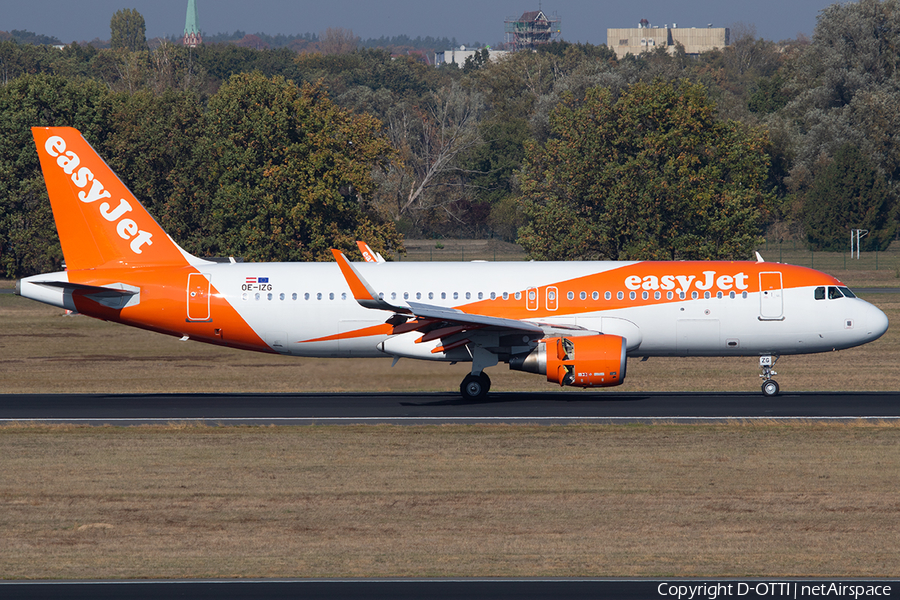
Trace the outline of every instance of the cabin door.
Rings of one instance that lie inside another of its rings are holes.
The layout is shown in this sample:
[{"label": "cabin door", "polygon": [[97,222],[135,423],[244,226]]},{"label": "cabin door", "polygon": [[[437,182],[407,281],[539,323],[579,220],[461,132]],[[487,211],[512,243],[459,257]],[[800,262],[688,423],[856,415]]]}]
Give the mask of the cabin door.
[{"label": "cabin door", "polygon": [[188,275],[187,294],[187,321],[210,321],[210,275],[199,273],[191,273]]},{"label": "cabin door", "polygon": [[779,320],[783,318],[783,299],[782,276],[782,272],[762,272],[759,274],[760,296],[760,320]]}]

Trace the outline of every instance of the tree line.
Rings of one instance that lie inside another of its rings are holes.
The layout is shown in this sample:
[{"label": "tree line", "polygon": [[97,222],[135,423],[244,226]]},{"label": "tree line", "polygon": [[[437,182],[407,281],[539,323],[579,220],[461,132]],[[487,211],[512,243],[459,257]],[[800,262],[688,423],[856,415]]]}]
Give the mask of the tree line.
[{"label": "tree line", "polygon": [[868,229],[862,250],[885,249],[896,236],[900,190],[900,76],[895,48],[900,46],[900,0],[863,0],[830,6],[820,13],[813,38],[774,42],[758,38],[752,27],[734,26],[730,47],[689,57],[681,47],[618,58],[607,46],[558,42],[493,61],[479,54],[462,67],[426,65],[418,55],[354,46],[352,31],[331,32],[333,44],[314,54],[211,43],[193,49],[166,42],[148,49],[139,13],[113,16],[113,49],[74,44],[62,49],[0,40],[0,261],[6,276],[20,276],[58,266],[61,258],[29,128],[40,125],[76,125],[175,239],[193,253],[273,260],[326,259],[328,247],[352,248],[353,239],[365,239],[382,254],[402,249],[402,236],[495,237],[520,242],[535,259],[747,259],[763,236],[804,241],[817,250],[843,250],[851,228]]}]

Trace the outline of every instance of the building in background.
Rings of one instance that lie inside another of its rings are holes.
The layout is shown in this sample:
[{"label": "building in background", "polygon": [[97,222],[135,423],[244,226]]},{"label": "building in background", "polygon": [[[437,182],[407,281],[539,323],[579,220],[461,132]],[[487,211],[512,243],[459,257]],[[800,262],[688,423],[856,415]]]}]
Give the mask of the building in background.
[{"label": "building in background", "polygon": [[[483,49],[468,49],[464,46],[459,46],[461,48],[435,52],[435,57],[434,62],[435,66],[439,66],[443,64],[455,64],[460,68],[464,67],[465,60],[483,52]],[[503,50],[495,50],[487,48],[489,61],[494,61],[505,55],[509,54],[509,51]]]},{"label": "building in background", "polygon": [[561,19],[555,14],[549,17],[543,10],[524,12],[518,19],[511,17],[506,19],[505,23],[506,43],[511,50],[534,49],[538,46],[549,43],[560,36],[561,30]]},{"label": "building in background", "polygon": [[202,43],[202,37],[198,25],[197,10],[195,0],[188,0],[184,34],[183,41],[183,45],[194,48]]},{"label": "building in background", "polygon": [[628,54],[638,55],[644,52],[652,51],[660,47],[666,48],[667,52],[674,53],[677,44],[682,44],[687,55],[698,55],[703,52],[725,47],[730,44],[730,30],[726,28],[713,28],[711,24],[704,28],[678,28],[675,23],[671,28],[666,25],[662,27],[652,26],[646,19],[642,19],[637,28],[607,28],[607,46],[615,51],[619,59]]}]

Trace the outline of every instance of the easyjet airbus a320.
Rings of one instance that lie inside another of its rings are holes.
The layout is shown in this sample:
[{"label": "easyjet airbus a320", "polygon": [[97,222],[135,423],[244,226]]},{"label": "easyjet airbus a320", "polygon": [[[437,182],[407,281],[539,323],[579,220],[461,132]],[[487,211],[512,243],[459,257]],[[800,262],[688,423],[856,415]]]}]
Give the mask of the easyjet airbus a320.
[{"label": "easyjet airbus a320", "polygon": [[194,340],[249,350],[306,357],[387,357],[471,363],[471,372],[459,386],[464,398],[477,399],[486,396],[491,382],[483,370],[503,362],[512,369],[539,374],[562,386],[613,387],[625,381],[627,357],[676,356],[759,356],[765,395],[778,394],[772,366],[780,355],[815,353],[854,347],[877,339],[887,331],[888,321],[882,310],[858,298],[835,278],[808,268],[765,262],[633,262],[388,263],[362,245],[368,262],[350,263],[340,251],[333,251],[336,263],[220,263],[197,258],[177,246],[76,129],[34,127],[33,132],[67,267],[67,271],[27,277],[17,283],[18,295],[94,317]]}]

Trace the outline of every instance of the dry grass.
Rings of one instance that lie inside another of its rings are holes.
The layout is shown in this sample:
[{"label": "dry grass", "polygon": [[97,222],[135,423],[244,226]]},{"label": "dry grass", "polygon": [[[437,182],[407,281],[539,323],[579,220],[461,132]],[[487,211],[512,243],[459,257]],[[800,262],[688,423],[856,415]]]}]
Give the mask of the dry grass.
[{"label": "dry grass", "polygon": [[0,429],[0,454],[4,457],[0,488],[0,573],[7,578],[431,576],[895,576],[900,570],[900,505],[895,492],[900,465],[900,428],[887,425],[806,425],[607,426],[532,427],[520,426],[234,428],[193,427],[145,428],[8,427]]},{"label": "dry grass", "polygon": [[[900,569],[900,504],[895,493],[900,464],[900,428],[886,424],[734,424],[729,425],[528,427],[522,426],[215,428],[186,424],[121,429],[17,424],[0,428],[0,578],[27,578],[414,576],[896,576]],[[257,392],[357,390],[455,390],[467,367],[402,360],[393,370],[388,360],[299,359],[242,352],[193,343],[82,317],[65,317],[60,310],[0,293],[0,387],[6,392]],[[900,338],[895,327],[874,344],[834,354],[784,358],[778,365],[784,390],[899,389]],[[755,359],[653,359],[629,364],[629,380],[619,390],[757,390]],[[558,390],[539,377],[498,368],[491,371],[495,390]],[[896,324],[900,295],[870,295]]]},{"label": "dry grass", "polygon": [[[246,352],[192,342],[79,316],[66,317],[61,310],[7,294],[0,294],[0,388],[6,393],[61,392],[112,393],[218,392],[455,391],[469,366],[403,360],[391,369],[389,359],[304,359]],[[871,344],[837,353],[784,357],[778,362],[779,381],[785,391],[900,390],[900,329],[895,324],[883,338]],[[611,391],[757,391],[759,384],[756,358],[654,358],[646,362],[630,361],[627,382]],[[489,370],[495,391],[547,391],[558,389],[539,376],[507,370],[503,365]],[[866,298],[884,310],[893,324],[900,322],[900,294],[871,294]]]}]

